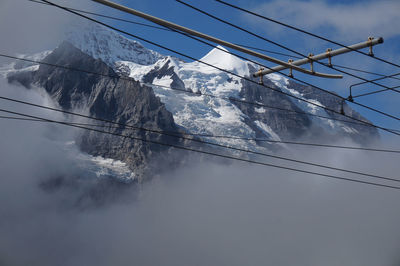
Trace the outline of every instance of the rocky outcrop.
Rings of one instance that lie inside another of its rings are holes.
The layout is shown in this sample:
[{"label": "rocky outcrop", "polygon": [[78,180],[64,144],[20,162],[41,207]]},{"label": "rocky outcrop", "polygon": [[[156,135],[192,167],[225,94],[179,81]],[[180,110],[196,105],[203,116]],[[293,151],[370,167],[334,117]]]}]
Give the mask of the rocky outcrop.
[{"label": "rocky outcrop", "polygon": [[174,66],[170,66],[170,61],[168,58],[162,67],[156,67],[143,76],[142,81],[146,83],[153,83],[155,79],[160,79],[164,77],[169,77],[172,81],[170,85],[170,87],[171,87],[177,90],[190,91],[192,91],[190,89],[186,89],[184,83],[175,72],[174,70]]},{"label": "rocky outcrop", "polygon": [[[240,97],[244,102],[231,101],[245,114],[250,118],[247,124],[255,131],[258,138],[269,137],[255,124],[254,121],[258,121],[267,125],[283,139],[294,139],[304,134],[311,127],[311,120],[305,115],[300,113],[303,111],[295,105],[288,96],[266,88],[253,82],[242,79],[242,89],[240,93]],[[264,79],[264,84],[277,90],[282,90],[276,86],[268,79]],[[256,103],[260,104],[259,106],[252,104],[243,103],[243,102]],[[292,110],[296,112],[285,111],[283,110]],[[274,107],[272,108],[267,108],[267,106]],[[254,70],[250,69],[250,73]]]},{"label": "rocky outcrop", "polygon": [[[291,140],[306,138],[312,139],[319,138],[335,140],[339,140],[344,137],[349,138],[361,144],[366,144],[371,141],[379,138],[379,134],[376,128],[362,125],[362,123],[334,112],[326,111],[323,116],[336,119],[337,123],[333,123],[329,124],[329,120],[323,119],[311,119],[314,117],[304,114],[305,111],[300,108],[294,103],[296,100],[284,94],[276,92],[275,90],[282,91],[282,89],[274,84],[269,78],[263,77],[264,87],[248,80],[242,79],[242,87],[240,94],[241,101],[230,100],[248,117],[246,124],[254,130],[258,138],[270,137],[265,135],[265,131],[261,130],[255,121],[261,122],[269,126],[280,138]],[[319,104],[340,113],[343,110],[346,115],[365,122],[372,123],[351,108],[338,97],[310,86],[303,85],[292,81],[288,79],[286,86],[288,90],[292,90],[297,92],[305,99]],[[257,71],[249,64],[250,73]],[[331,125],[322,127],[322,121]],[[244,102],[261,104],[258,106]],[[254,81],[258,82],[258,79],[250,78]],[[265,86],[275,89],[274,90],[268,89]]]},{"label": "rocky outcrop", "polygon": [[[328,93],[309,86],[303,85],[289,80],[287,85],[288,89],[292,89],[298,91],[305,98],[311,100],[316,100],[321,104],[329,109],[336,111],[337,112],[326,111],[327,115],[339,121],[341,121],[342,127],[336,129],[336,135],[326,131],[319,132],[315,130],[311,133],[315,135],[324,135],[324,137],[335,138],[339,139],[341,137],[345,136],[360,144],[367,144],[372,140],[379,139],[379,134],[377,128],[363,125],[362,121],[371,124],[373,124],[356,111],[349,107],[347,103],[334,95]],[[337,114],[343,112],[347,116]],[[356,120],[346,117],[346,116],[354,117]],[[314,125],[314,128],[318,128],[318,125]]]}]

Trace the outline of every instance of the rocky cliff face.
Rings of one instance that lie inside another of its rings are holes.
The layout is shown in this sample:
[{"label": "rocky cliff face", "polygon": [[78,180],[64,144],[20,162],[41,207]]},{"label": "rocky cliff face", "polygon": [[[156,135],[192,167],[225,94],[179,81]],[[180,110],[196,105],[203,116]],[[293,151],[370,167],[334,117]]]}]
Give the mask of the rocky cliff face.
[{"label": "rocky cliff face", "polygon": [[[349,123],[339,121],[340,127],[334,125],[336,123],[331,121],[331,124],[335,130],[330,131],[325,129],[318,123],[313,123],[314,130],[306,135],[313,137],[313,135],[318,137],[319,136],[333,140],[348,137],[357,143],[364,144],[368,144],[369,141],[379,138],[379,134],[376,128],[362,125],[361,122],[358,122],[352,119],[326,110],[326,114],[331,117],[340,121],[348,121]],[[309,86],[307,86],[288,80],[287,89],[298,91],[305,99],[318,102],[322,105],[337,112],[343,111],[346,115],[354,118],[358,120],[370,123],[371,122],[349,107],[346,102],[342,102],[339,98],[316,89]]]},{"label": "rocky cliff face", "polygon": [[[165,107],[159,98],[155,96],[152,89],[141,85],[137,81],[120,79],[112,69],[100,60],[92,58],[67,42],[64,42],[50,54],[44,58],[45,62],[84,70],[114,77],[113,78],[43,65],[39,67],[37,71],[27,71],[9,75],[9,82],[17,81],[28,87],[32,84],[44,88],[55,101],[65,110],[80,109],[86,110],[92,116],[103,119],[114,121],[118,123],[132,125],[138,128],[144,128],[161,131],[179,132],[172,115]],[[92,155],[125,161],[138,177],[142,178],[149,170],[150,163],[155,159],[159,160],[157,164],[162,165],[163,161],[171,151],[168,147],[91,131],[84,131],[79,140],[79,144],[82,150]],[[184,144],[177,138],[158,134],[95,121],[86,120],[86,123],[106,125],[107,127],[99,129],[113,133],[127,135],[137,138],[161,142],[169,144]]]},{"label": "rocky cliff face", "polygon": [[[271,132],[277,132],[279,138],[286,139],[295,139],[305,134],[312,126],[312,121],[307,115],[296,113],[303,111],[293,103],[289,97],[285,95],[256,84],[247,80],[242,80],[242,88],[239,95],[245,102],[255,103],[259,103],[261,106],[232,101],[244,114],[249,117],[248,122],[249,120],[248,126],[252,128],[256,133],[257,138],[266,138],[265,133],[262,129],[262,125],[269,128]],[[280,91],[282,90],[270,80],[266,78],[264,80],[264,85],[268,86]],[[250,66],[250,72],[255,72],[254,68]],[[281,109],[293,110],[297,112],[285,111]],[[265,106],[276,107],[280,109],[269,108]],[[258,81],[257,79],[253,79],[254,81]]]}]

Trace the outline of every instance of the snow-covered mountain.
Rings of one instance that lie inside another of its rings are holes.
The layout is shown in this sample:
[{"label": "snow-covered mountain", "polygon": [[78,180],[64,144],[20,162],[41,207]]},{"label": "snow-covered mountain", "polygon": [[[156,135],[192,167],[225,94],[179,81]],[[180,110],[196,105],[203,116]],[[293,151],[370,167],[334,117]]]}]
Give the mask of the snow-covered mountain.
[{"label": "snow-covered mountain", "polygon": [[96,59],[100,59],[113,68],[116,61],[124,60],[143,65],[152,64],[165,57],[154,51],[147,49],[137,41],[131,40],[113,31],[111,31],[105,28],[92,23],[93,24],[83,24],[67,32],[66,36],[66,40],[85,53]]},{"label": "snow-covered mountain", "polygon": [[[197,62],[184,62],[172,57],[166,57],[151,65],[141,65],[127,61],[117,61],[114,65],[126,75],[147,84],[152,84],[154,91],[174,117],[175,123],[189,132],[194,133],[213,135],[225,135],[248,138],[266,138],[275,140],[300,138],[304,135],[310,135],[323,132],[328,135],[346,136],[352,138],[359,139],[359,134],[376,135],[376,131],[357,125],[322,118],[327,117],[347,119],[310,104],[273,91],[210,66],[212,65],[244,77],[250,78],[252,73],[259,67],[254,64],[243,60],[227,52],[225,48],[217,46]],[[336,97],[293,82],[280,74],[270,74],[264,77],[264,84],[313,103],[339,111],[341,103]],[[225,138],[208,138],[208,140],[219,143],[237,145],[248,148],[255,148],[266,145],[259,142]],[[315,114],[319,116],[307,116],[268,108],[269,106]],[[346,112],[358,118],[362,117],[345,105]],[[189,91],[194,93],[178,93],[170,88]],[[243,104],[243,101],[256,103],[260,105]]]},{"label": "snow-covered mountain", "polygon": [[[89,112],[96,117],[110,119],[123,123],[130,123],[148,128],[184,133],[278,140],[292,140],[309,137],[349,138],[361,143],[380,136],[375,128],[339,121],[323,119],[320,116],[349,120],[339,115],[314,106],[210,66],[213,65],[249,79],[258,66],[229,54],[226,49],[220,46],[213,49],[197,62],[185,62],[172,56],[165,56],[146,48],[138,42],[127,38],[102,27],[90,25],[68,33],[67,40],[53,51],[49,51],[29,56],[37,60],[42,60],[55,64],[66,65],[95,72],[132,77],[136,82],[108,78],[44,66],[24,63],[15,63],[0,70],[10,82],[17,81],[28,87],[32,84],[43,87],[60,106],[66,109],[87,106]],[[100,156],[126,162],[131,169],[146,169],[151,163],[151,158],[159,157],[159,153],[170,151],[152,145],[124,140],[117,137],[88,133],[78,142],[83,150],[94,156]],[[271,74],[264,77],[264,84],[275,89],[323,106],[339,111],[342,103],[337,97],[294,82],[278,74]],[[220,144],[261,151],[273,151],[283,146],[262,141],[229,138],[197,136],[197,138]],[[183,145],[183,142],[177,139],[136,132],[137,136],[169,143]],[[345,114],[367,121],[345,104]],[[115,133],[132,132],[127,129],[114,129]],[[301,112],[313,113],[318,116],[307,116]]]}]

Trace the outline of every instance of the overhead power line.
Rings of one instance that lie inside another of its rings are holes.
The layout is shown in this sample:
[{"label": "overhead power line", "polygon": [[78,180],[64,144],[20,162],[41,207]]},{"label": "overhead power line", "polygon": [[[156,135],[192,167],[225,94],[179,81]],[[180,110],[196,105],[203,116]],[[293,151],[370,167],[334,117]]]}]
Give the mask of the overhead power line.
[{"label": "overhead power line", "polygon": [[208,155],[233,160],[245,162],[260,165],[302,173],[320,176],[328,178],[351,182],[358,183],[380,187],[390,188],[393,189],[400,190],[400,187],[379,183],[355,179],[333,175],[305,170],[279,165],[258,161],[243,158],[229,155],[221,154],[214,152],[199,150],[188,147],[173,144],[169,144],[159,141],[150,140],[132,136],[111,132],[91,128],[77,125],[73,125],[67,122],[59,121],[45,118],[12,111],[0,109],[0,111],[11,114],[30,118],[43,120],[49,122],[81,129],[83,129],[95,132],[117,136],[127,138],[134,140],[150,143],[163,146],[175,148],[176,149],[189,151]]},{"label": "overhead power line", "polygon": [[[372,127],[379,129],[381,128],[373,124],[365,122],[362,123],[357,121],[351,120],[347,120],[315,114],[307,112],[290,109],[287,109],[282,107],[272,106],[260,103],[252,102],[231,97],[223,97],[208,93],[199,93],[184,89],[176,88],[170,86],[156,85],[139,81],[134,80],[133,78],[115,75],[106,74],[74,68],[69,66],[64,66],[45,62],[3,54],[0,53],[0,57],[2,57],[19,60],[32,63],[49,66],[57,68],[62,68],[71,71],[75,71],[84,73],[89,74],[98,75],[103,77],[112,78],[118,78],[129,81],[134,82],[138,82],[143,85],[151,87],[160,87],[189,94],[192,94],[198,96],[204,96],[226,100],[254,106],[266,108],[275,110],[284,111],[290,113],[305,115],[313,117],[316,117],[328,120],[337,121],[345,123],[354,124],[361,126]],[[396,132],[400,132],[400,130],[395,129],[385,128],[387,130]]]},{"label": "overhead power line", "polygon": [[[341,68],[350,70],[363,73],[370,74],[383,77],[388,75],[364,70],[363,70],[350,67],[346,66],[339,65],[335,64],[332,64],[333,66]],[[400,78],[394,77],[390,77],[390,79],[393,79],[400,80]]]},{"label": "overhead power line", "polygon": [[[220,0],[214,0],[220,3],[225,5],[252,15],[269,21],[286,27],[303,33],[325,41],[346,48],[350,48],[345,45],[340,43],[321,36],[302,29],[290,25],[274,19],[256,13],[227,2]],[[400,68],[400,65],[389,61],[388,60],[377,57],[358,50],[353,50],[356,52],[362,54],[380,61],[393,66],[398,67]]]},{"label": "overhead power line", "polygon": [[389,78],[393,78],[400,75],[400,73],[394,73],[396,74],[386,75],[382,77],[371,80],[366,81],[357,83],[356,84],[352,84],[350,87],[350,88],[356,86],[364,84],[374,82],[372,81],[377,81]]},{"label": "overhead power line", "polygon": [[[396,153],[400,154],[400,150],[393,150],[387,149],[359,147],[355,146],[334,145],[318,143],[299,142],[293,141],[277,140],[265,138],[257,138],[243,137],[224,135],[217,135],[201,133],[192,133],[172,132],[178,134],[189,136],[209,138],[235,139],[240,140],[260,142],[266,142],[276,144],[282,144],[297,145],[309,147],[328,148],[340,149],[357,150],[376,152],[391,153]],[[72,122],[68,122],[73,125],[78,125],[94,127],[107,128],[121,128],[121,126],[114,126],[102,124],[78,123]],[[47,122],[39,119],[25,118],[10,116],[0,116],[0,119],[19,120],[26,121]],[[125,126],[129,128],[129,123]]]},{"label": "overhead power line", "polygon": [[[97,16],[118,21],[124,22],[136,25],[152,28],[165,31],[178,33],[177,31],[167,28],[140,22],[119,18],[114,16],[110,16],[97,13],[75,8],[65,7],[71,10],[81,13]],[[291,54],[284,53],[252,46],[242,44],[238,43],[234,43],[237,45],[255,50],[257,50],[268,53],[278,55],[295,58],[300,60],[302,57]],[[333,66],[354,71],[364,73],[380,76],[386,76],[386,75],[374,72],[364,70],[357,68],[350,67],[336,64],[332,64]],[[51,6],[50,4],[35,0],[26,0],[28,1],[40,4]],[[389,78],[400,80],[400,78],[394,77]]]},{"label": "overhead power line", "polygon": [[[84,73],[97,75],[109,78],[118,78],[122,80],[130,81],[134,82],[138,82],[146,88],[146,86],[153,87],[160,87],[199,96],[199,94],[195,92],[168,86],[150,84],[134,80],[134,79],[127,77],[106,74],[79,69],[40,61],[8,55],[0,54],[0,56],[4,57],[28,62],[32,63],[41,64],[53,67],[65,69],[69,71],[75,71]],[[364,126],[377,127],[372,124],[366,124],[353,121],[338,119],[330,117],[327,117],[310,113],[277,107],[270,106],[263,104],[246,101],[229,97],[222,97],[211,94],[203,93],[200,95],[204,96],[222,99],[232,101],[237,101],[241,103],[272,109],[300,114],[317,117],[325,119],[354,124]],[[187,135],[192,135],[204,137],[225,138],[234,138],[246,140],[264,141],[289,144],[306,145],[326,147],[335,147],[353,149],[367,150],[376,151],[397,152],[399,151],[376,149],[372,149],[357,147],[350,147],[330,145],[320,144],[315,144],[303,143],[288,141],[278,141],[265,139],[253,138],[245,138],[230,136],[218,136],[206,134],[192,134],[184,133]],[[388,130],[399,132],[400,130],[394,129],[390,129]],[[6,98],[4,99],[11,100],[10,98]]]},{"label": "overhead power line", "polygon": [[[177,51],[172,49],[148,40],[133,34],[127,32],[102,22],[78,13],[67,8],[62,6],[58,5],[46,0],[41,0],[51,5],[62,9],[66,11],[82,17],[89,20],[109,28],[119,32],[138,39],[161,48],[172,52],[190,59],[201,63],[230,74],[248,81],[257,84],[255,81],[232,72],[215,66],[207,63],[200,60]],[[351,119],[364,123],[366,123],[365,121],[348,116],[342,113],[337,111],[317,104],[311,101],[306,100],[296,96],[268,86],[262,85],[265,87],[278,92],[284,94],[288,96],[302,101],[315,106],[329,111],[341,115],[343,115]],[[353,103],[367,109],[381,114],[400,121],[400,119],[394,116],[365,105],[358,103]],[[300,81],[306,84],[340,98],[345,101],[346,99],[331,92],[322,89],[306,82]],[[388,130],[380,127],[376,127],[386,131]],[[395,134],[395,132],[389,132]]]},{"label": "overhead power line", "polygon": [[[394,77],[400,75],[400,73],[397,73],[393,74],[385,76],[371,80],[357,83],[350,85],[349,89],[350,91],[349,98],[351,101],[354,97],[355,98],[368,95],[375,94],[381,92],[389,90],[387,89],[381,90],[368,93],[355,96],[352,95],[352,89],[353,87],[377,81],[385,79]],[[392,87],[391,90],[395,92],[400,93],[400,91],[394,90],[400,86],[395,86],[397,87]]]},{"label": "overhead power line", "polygon": [[[270,43],[289,51],[302,56],[303,57],[308,57],[292,49],[259,35],[225,20],[224,20],[194,6],[184,2],[180,0],[175,0],[178,2],[188,7],[206,15],[214,19],[223,23],[231,26],[249,34]],[[339,98],[343,101],[348,101],[367,109],[381,114],[392,118],[400,121],[400,118],[386,113],[376,109],[360,103],[349,101],[348,99],[338,95],[334,93],[323,89],[307,82],[298,79],[293,77],[290,77],[297,81],[301,82],[319,90],[323,91],[327,93],[335,96]],[[344,71],[333,67],[325,63],[318,61],[314,61],[317,63],[322,65],[336,70],[337,71],[365,81],[369,81],[366,79],[358,76]],[[391,89],[391,88],[381,84],[374,82],[370,82],[376,85],[383,87],[387,89]],[[272,69],[269,66],[268,69]]]},{"label": "overhead power line", "polygon": [[254,151],[247,149],[234,147],[202,140],[181,136],[185,134],[178,135],[177,136],[178,132],[170,132],[145,128],[144,127],[128,125],[123,123],[118,123],[110,120],[98,118],[91,116],[80,114],[75,112],[67,111],[60,109],[48,107],[41,105],[35,104],[6,97],[0,96],[1,99],[17,103],[31,106],[67,114],[90,119],[93,120],[109,123],[137,130],[149,132],[191,141],[231,150],[239,152],[247,153],[281,160],[288,161],[301,164],[333,170],[340,171],[348,173],[361,175],[369,177],[392,181],[396,182],[400,182],[399,180],[392,178],[355,171],[314,163],[304,161],[260,152]]},{"label": "overhead power line", "polygon": [[[357,95],[350,97],[354,99],[355,98],[371,95],[383,92],[388,91],[388,89],[381,89],[383,90],[379,90],[370,92]],[[399,88],[400,88],[400,86],[395,86],[390,88],[393,90]],[[396,92],[400,92],[400,91],[395,90]]]}]

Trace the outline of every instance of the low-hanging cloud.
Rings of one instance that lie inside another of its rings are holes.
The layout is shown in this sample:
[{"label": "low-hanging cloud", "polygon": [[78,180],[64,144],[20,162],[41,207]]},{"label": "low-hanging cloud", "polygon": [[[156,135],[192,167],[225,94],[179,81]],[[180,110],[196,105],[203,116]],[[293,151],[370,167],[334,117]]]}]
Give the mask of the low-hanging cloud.
[{"label": "low-hanging cloud", "polygon": [[[211,161],[199,163],[195,160],[187,167],[168,173],[160,173],[158,178],[144,184],[139,192],[133,186],[113,188],[113,193],[122,196],[124,200],[112,200],[105,204],[87,208],[69,204],[83,195],[78,185],[58,190],[49,190],[40,185],[42,181],[55,176],[65,176],[71,178],[82,173],[76,166],[75,161],[64,152],[59,143],[72,135],[54,137],[54,127],[47,124],[0,120],[2,132],[0,140],[1,175],[0,184],[0,265],[7,265],[192,265],[317,265],[399,265],[400,234],[397,229],[400,219],[398,204],[400,193],[396,190],[381,188],[242,163],[219,165]],[[362,169],[367,172],[396,177],[398,155],[306,148],[291,151],[291,156],[350,169]],[[7,95],[38,102],[42,98],[32,91],[10,86]],[[5,107],[44,116],[49,114],[21,108],[11,104]],[[93,182],[81,184],[87,187],[96,186],[95,178]],[[107,187],[103,187],[102,193],[107,193]],[[348,174],[335,173],[344,176]]]},{"label": "low-hanging cloud", "polygon": [[[307,30],[327,36],[335,36],[334,40],[359,41],[371,36],[382,36],[387,38],[399,35],[398,29],[400,26],[398,11],[400,8],[400,1],[364,1],[344,3],[336,3],[318,0],[303,1],[283,0],[275,0],[264,3],[252,8],[256,12],[264,15]],[[271,33],[280,33],[288,31],[285,27],[264,21],[251,16],[246,15],[246,19],[255,23],[262,23],[264,29]]]}]

